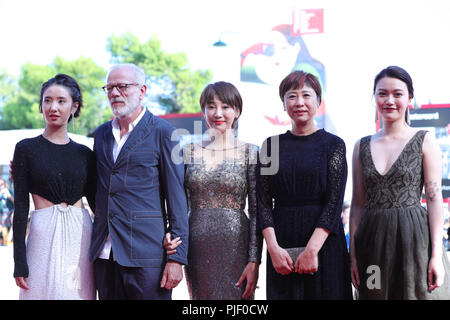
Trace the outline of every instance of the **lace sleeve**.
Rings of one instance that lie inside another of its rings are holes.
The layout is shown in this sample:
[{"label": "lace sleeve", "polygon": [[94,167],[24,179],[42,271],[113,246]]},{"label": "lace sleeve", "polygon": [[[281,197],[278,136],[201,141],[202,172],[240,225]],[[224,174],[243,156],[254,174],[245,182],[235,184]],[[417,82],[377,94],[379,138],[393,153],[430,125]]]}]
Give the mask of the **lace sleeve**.
[{"label": "lace sleeve", "polygon": [[29,210],[29,198],[28,175],[27,157],[24,146],[19,142],[15,148],[12,167],[14,179],[14,185],[15,207],[13,223],[14,263],[15,261],[14,274],[15,277],[28,277],[28,268],[26,256],[26,248],[25,241]]},{"label": "lace sleeve", "polygon": [[318,222],[317,227],[321,227],[327,229],[332,233],[336,234],[338,230],[341,219],[340,220],[347,177],[346,149],[344,141],[340,139],[334,143],[336,144],[329,147],[330,152],[327,159],[327,183],[325,204],[321,215]]},{"label": "lace sleeve", "polygon": [[257,227],[257,195],[256,197],[257,189],[257,177],[258,155],[258,147],[253,145],[248,145],[249,150],[248,155],[247,170],[248,192],[248,212],[250,220],[250,231],[249,254],[248,262],[254,262],[261,263],[262,241],[262,236]]},{"label": "lace sleeve", "polygon": [[268,227],[274,227],[273,217],[272,213],[273,207],[273,202],[272,197],[270,193],[269,182],[269,175],[264,173],[262,169],[270,167],[270,139],[264,140],[264,142],[260,151],[260,160],[257,165],[257,222],[258,230],[261,231]]}]

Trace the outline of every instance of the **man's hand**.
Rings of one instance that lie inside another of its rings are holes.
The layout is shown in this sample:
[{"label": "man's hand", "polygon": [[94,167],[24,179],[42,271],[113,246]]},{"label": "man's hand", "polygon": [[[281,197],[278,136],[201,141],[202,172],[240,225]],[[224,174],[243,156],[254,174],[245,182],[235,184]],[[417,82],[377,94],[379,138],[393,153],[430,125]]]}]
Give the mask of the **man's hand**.
[{"label": "man's hand", "polygon": [[169,260],[166,264],[163,274],[160,287],[163,288],[167,288],[165,289],[170,290],[176,287],[183,278],[182,268],[182,264],[178,262],[171,260]]}]

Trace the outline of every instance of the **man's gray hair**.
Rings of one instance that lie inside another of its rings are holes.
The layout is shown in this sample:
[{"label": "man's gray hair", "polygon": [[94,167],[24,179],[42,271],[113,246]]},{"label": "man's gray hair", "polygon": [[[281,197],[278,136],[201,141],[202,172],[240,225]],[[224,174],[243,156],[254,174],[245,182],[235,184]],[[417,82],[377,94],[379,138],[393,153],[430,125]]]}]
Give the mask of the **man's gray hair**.
[{"label": "man's gray hair", "polygon": [[145,83],[146,76],[144,70],[138,66],[132,63],[124,63],[120,64],[117,64],[111,67],[108,73],[107,78],[112,71],[118,68],[126,67],[132,69],[134,73],[136,82],[140,85],[146,84]]}]

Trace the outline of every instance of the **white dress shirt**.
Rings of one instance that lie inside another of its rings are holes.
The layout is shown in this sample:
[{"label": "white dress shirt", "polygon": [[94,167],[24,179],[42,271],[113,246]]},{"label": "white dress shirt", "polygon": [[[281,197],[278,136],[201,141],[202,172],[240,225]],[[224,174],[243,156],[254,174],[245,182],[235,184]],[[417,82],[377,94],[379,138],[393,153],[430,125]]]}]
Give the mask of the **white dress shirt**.
[{"label": "white dress shirt", "polygon": [[[129,124],[128,132],[121,137],[120,136],[120,127],[118,119],[114,118],[112,122],[112,133],[114,137],[113,158],[114,162],[116,161],[119,154],[123,146],[127,140],[129,136],[133,130],[142,118],[145,112],[146,108],[143,109],[137,118],[133,122]],[[99,255],[99,258],[104,259],[109,259],[111,251],[111,241],[109,233],[107,239],[103,248]]]}]

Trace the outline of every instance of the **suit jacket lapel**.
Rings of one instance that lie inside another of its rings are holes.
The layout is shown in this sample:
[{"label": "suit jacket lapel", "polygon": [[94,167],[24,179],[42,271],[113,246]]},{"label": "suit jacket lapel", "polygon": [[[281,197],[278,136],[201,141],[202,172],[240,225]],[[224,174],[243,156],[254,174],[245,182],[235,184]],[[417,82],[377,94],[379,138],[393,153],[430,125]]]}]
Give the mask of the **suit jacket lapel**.
[{"label": "suit jacket lapel", "polygon": [[114,163],[113,156],[113,152],[114,138],[112,132],[112,121],[110,121],[103,133],[103,149],[105,156],[105,157],[109,163],[113,164]]},{"label": "suit jacket lapel", "polygon": [[117,164],[124,159],[126,159],[128,153],[135,148],[137,144],[138,144],[151,133],[150,127],[153,119],[153,115],[146,109],[144,115],[130,134],[128,138],[122,148],[117,158],[116,163]]}]

